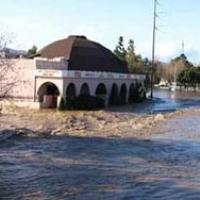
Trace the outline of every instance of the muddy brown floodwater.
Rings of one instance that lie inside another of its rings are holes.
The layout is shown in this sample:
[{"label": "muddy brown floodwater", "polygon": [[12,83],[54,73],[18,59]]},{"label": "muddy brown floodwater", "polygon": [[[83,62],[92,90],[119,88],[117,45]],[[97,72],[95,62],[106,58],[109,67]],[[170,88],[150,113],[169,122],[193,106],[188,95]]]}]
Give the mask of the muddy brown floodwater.
[{"label": "muddy brown floodwater", "polygon": [[[79,200],[102,199],[122,199],[126,200],[139,199],[145,200],[157,199],[170,200],[174,199],[177,200],[200,199],[200,112],[192,111],[169,119],[158,127],[163,134],[155,134],[146,139],[138,138],[100,138],[86,137],[82,138],[76,137],[59,137],[53,136],[45,137],[39,136],[35,137],[17,136],[13,135],[7,139],[0,142],[0,199],[25,200],[48,200],[75,199]],[[159,110],[169,111],[173,108],[180,108],[193,105],[197,107],[200,105],[197,98],[183,99],[173,99],[167,98],[168,92],[163,92],[166,96],[159,100],[156,107],[156,100],[152,106],[152,113]],[[167,103],[160,106],[163,101]]]}]

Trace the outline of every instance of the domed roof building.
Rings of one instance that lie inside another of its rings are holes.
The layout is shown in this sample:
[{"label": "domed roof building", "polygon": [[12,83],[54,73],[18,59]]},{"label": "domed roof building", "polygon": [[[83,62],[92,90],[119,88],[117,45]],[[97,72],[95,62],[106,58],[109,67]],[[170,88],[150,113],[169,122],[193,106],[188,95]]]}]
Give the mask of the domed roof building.
[{"label": "domed roof building", "polygon": [[111,104],[115,104],[118,99],[124,103],[133,101],[135,89],[139,84],[140,90],[144,89],[144,83],[145,75],[134,75],[129,73],[126,62],[120,60],[109,50],[100,44],[96,42],[89,40],[84,36],[69,36],[68,38],[56,41],[46,46],[39,51],[35,57],[36,72],[35,72],[34,101],[39,101],[41,107],[47,108],[56,106],[59,101],[59,98],[64,98],[67,102],[67,99],[72,99],[80,95],[84,95],[97,96],[105,100],[106,105]]},{"label": "domed roof building", "polygon": [[68,38],[56,41],[48,45],[38,52],[37,56],[49,59],[53,59],[57,57],[63,58],[68,61],[68,70],[90,71],[103,72],[128,73],[128,69],[127,64],[116,57],[111,51],[104,47],[100,44],[87,39],[85,36],[69,36]]},{"label": "domed roof building", "polygon": [[[132,102],[136,95],[138,95],[136,88],[140,90],[140,94],[144,95],[144,85],[145,75],[130,74],[126,63],[118,59],[110,50],[98,43],[90,40],[83,36],[69,36],[68,38],[62,39],[54,42],[44,47],[35,55],[33,59],[27,59],[21,58],[12,60],[15,65],[15,70],[8,73],[7,81],[4,85],[10,85],[16,79],[18,84],[14,85],[8,93],[6,92],[7,96],[17,100],[16,102],[20,102],[24,105],[43,108],[56,108],[62,98],[67,102],[75,102],[74,99],[85,97],[92,99],[98,99],[92,97],[97,97],[103,99],[106,105],[114,105],[122,103]],[[2,95],[2,91],[0,91],[0,96]]]}]

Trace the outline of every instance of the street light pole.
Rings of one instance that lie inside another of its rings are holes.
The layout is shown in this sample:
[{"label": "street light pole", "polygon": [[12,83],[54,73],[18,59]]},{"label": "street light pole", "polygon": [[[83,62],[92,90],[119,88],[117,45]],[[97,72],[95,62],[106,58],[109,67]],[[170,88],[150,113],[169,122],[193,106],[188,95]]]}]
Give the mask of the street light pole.
[{"label": "street light pole", "polygon": [[154,0],[154,8],[153,23],[153,35],[152,50],[152,59],[151,74],[151,92],[150,96],[151,100],[153,98],[153,94],[154,80],[154,75],[155,59],[155,47],[156,33],[156,29],[157,13],[157,6],[158,0]]}]

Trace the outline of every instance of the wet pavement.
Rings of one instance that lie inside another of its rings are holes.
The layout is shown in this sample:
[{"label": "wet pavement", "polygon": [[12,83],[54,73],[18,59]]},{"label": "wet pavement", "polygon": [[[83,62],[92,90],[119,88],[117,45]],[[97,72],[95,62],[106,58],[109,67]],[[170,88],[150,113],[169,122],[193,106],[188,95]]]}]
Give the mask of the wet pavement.
[{"label": "wet pavement", "polygon": [[[185,115],[174,119],[170,119],[162,126],[166,134],[152,136],[148,139],[96,138],[49,137],[33,137],[13,136],[5,140],[0,143],[0,199],[25,200],[48,200],[75,199],[79,200],[102,199],[122,199],[126,200],[139,199],[145,200],[158,199],[173,199],[177,200],[192,199],[200,199],[200,118],[197,112],[195,115]],[[176,94],[175,98],[170,97],[171,94],[166,91],[151,104],[147,103],[147,110],[153,113],[153,109],[169,111],[173,105],[176,109],[194,106],[200,106],[198,96]]]}]

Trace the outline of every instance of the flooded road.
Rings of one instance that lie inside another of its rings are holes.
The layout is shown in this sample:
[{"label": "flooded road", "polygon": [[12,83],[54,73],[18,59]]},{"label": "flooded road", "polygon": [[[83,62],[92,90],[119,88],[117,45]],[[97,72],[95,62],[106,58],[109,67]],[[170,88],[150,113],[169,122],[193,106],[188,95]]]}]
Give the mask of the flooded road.
[{"label": "flooded road", "polygon": [[[13,136],[5,140],[0,143],[0,199],[25,200],[48,200],[75,199],[79,200],[102,199],[106,200],[109,199],[139,199],[148,200],[155,199],[174,200],[200,199],[200,118],[197,112],[195,115],[186,115],[173,119],[169,119],[162,127],[166,134],[154,135],[147,139],[97,138],[48,137],[33,137]],[[176,104],[175,108],[200,105],[197,97],[190,95],[186,97],[180,94],[172,98],[168,92],[163,92],[162,97],[156,100],[147,108],[157,110],[165,108],[164,112],[171,109]]]},{"label": "flooded road", "polygon": [[185,108],[198,107],[200,106],[200,93],[188,91],[189,92],[182,92],[180,91],[172,92],[168,90],[159,89],[155,89],[154,94],[154,98],[155,96],[153,103],[149,103],[152,104],[152,108],[150,105],[150,112],[154,113],[158,113],[163,112],[161,113],[168,112],[172,112],[181,109]]}]

